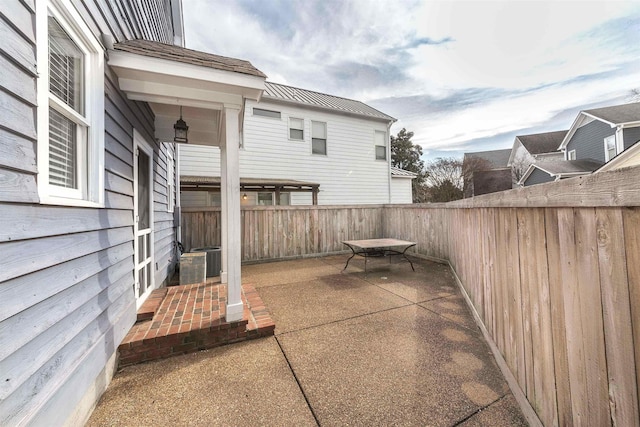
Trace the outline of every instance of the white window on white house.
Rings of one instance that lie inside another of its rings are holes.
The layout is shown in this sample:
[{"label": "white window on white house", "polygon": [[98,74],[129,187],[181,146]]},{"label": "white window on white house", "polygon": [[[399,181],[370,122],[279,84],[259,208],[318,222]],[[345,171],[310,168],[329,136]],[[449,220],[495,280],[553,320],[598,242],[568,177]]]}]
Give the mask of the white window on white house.
[{"label": "white window on white house", "polygon": [[297,118],[289,118],[289,139],[296,140],[304,140],[304,120]]},{"label": "white window on white house", "polygon": [[45,203],[99,207],[103,204],[104,177],[104,54],[100,45],[73,6],[68,0],[57,0],[49,2],[38,2],[37,16],[39,77],[38,82],[38,185],[41,201]]},{"label": "white window on white house", "polygon": [[573,150],[568,151],[567,158],[567,160],[576,160],[576,151],[575,149]]},{"label": "white window on white house", "polygon": [[166,156],[167,160],[166,177],[167,184],[166,188],[167,192],[167,212],[174,212],[175,194],[175,166],[173,153],[171,144],[167,143],[165,147],[166,147]]},{"label": "white window on white house", "polygon": [[605,160],[607,162],[614,158],[618,154],[622,151],[618,149],[616,142],[615,134],[610,136],[605,138],[604,137]]},{"label": "white window on white house", "polygon": [[279,119],[281,118],[281,112],[272,110],[263,109],[257,108],[253,108],[253,115],[255,116],[259,116],[272,118]]},{"label": "white window on white house", "polygon": [[327,155],[327,140],[326,123],[322,122],[318,122],[312,121],[312,154]]},{"label": "white window on white house", "polygon": [[257,205],[273,205],[273,193],[271,192],[261,192],[257,193]]},{"label": "white window on white house", "polygon": [[375,152],[376,160],[386,160],[387,156],[386,136],[386,132],[375,131],[374,138]]}]

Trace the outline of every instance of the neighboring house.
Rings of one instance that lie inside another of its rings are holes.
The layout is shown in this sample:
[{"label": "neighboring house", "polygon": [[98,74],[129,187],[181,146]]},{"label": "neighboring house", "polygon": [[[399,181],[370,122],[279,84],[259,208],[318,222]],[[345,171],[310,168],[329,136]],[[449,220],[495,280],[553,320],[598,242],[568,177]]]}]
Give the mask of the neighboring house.
[{"label": "neighboring house", "polygon": [[602,163],[589,159],[583,160],[559,161],[540,161],[533,164],[529,167],[523,176],[520,181],[525,186],[539,184],[587,174],[602,166]]},{"label": "neighboring house", "polygon": [[[361,102],[266,81],[265,90],[260,102],[248,101],[244,109],[244,127],[240,157],[241,189],[246,196],[242,204],[280,204],[284,205],[319,204],[325,205],[346,204],[411,203],[411,197],[404,191],[394,193],[392,186],[407,186],[406,179],[390,173],[390,128],[395,119]],[[191,182],[200,179],[216,180],[221,170],[210,166],[219,164],[220,150],[216,147],[193,146],[189,144],[180,146],[181,206],[219,205],[220,198],[215,185],[195,189]],[[283,184],[277,192],[273,182]],[[313,188],[320,190],[314,198]],[[393,185],[396,179],[404,184]]]},{"label": "neighboring house", "polygon": [[497,150],[468,153],[464,153],[463,164],[464,185],[463,194],[465,198],[511,189],[512,187],[512,180],[511,169],[508,165],[511,149]]},{"label": "neighboring house", "polygon": [[559,147],[569,130],[563,130],[536,134],[522,135],[516,136],[512,148],[508,164],[511,168],[513,173],[514,183],[517,183],[527,170],[530,165],[538,161],[542,161],[546,162],[560,160],[564,160],[564,154],[560,151]]},{"label": "neighboring house", "polygon": [[190,141],[222,146],[225,174],[223,222],[228,238],[222,245],[227,257],[220,279],[228,286],[227,321],[241,319],[243,307],[240,297],[240,204],[238,160],[243,105],[262,96],[265,76],[248,62],[183,49],[182,6],[179,0],[138,1],[25,0],[0,2],[0,26],[3,36],[0,59],[0,218],[0,407],[0,425],[82,425],[112,377],[117,356],[116,349],[136,319],[136,310],[153,289],[161,286],[174,271],[178,256],[176,249],[176,185],[173,123],[182,115],[190,125]]},{"label": "neighboring house", "polygon": [[412,203],[412,180],[418,177],[416,173],[408,171],[392,166],[391,169],[391,198],[390,203],[397,204],[401,204]]},{"label": "neighboring house", "polygon": [[[530,166],[520,181],[520,185],[530,185],[607,170],[624,165],[631,165],[636,163],[637,148],[628,151],[640,141],[640,103],[625,104],[581,111],[576,118],[559,146],[564,155],[563,166],[540,162]],[[606,164],[615,161],[611,167]]]}]

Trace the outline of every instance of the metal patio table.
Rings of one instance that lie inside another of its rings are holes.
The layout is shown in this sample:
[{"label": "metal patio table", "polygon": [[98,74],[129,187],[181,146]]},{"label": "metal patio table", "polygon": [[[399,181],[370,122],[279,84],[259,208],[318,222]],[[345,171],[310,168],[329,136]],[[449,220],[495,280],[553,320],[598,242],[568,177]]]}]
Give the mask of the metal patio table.
[{"label": "metal patio table", "polygon": [[381,239],[376,239],[354,240],[342,241],[342,243],[350,248],[352,252],[351,256],[347,261],[342,271],[346,270],[349,264],[350,260],[356,256],[361,256],[365,258],[365,274],[367,271],[367,258],[372,257],[397,256],[401,256],[410,263],[412,270],[416,271],[410,259],[406,255],[406,251],[410,248],[416,245],[416,242],[407,241],[389,238],[383,238]]}]

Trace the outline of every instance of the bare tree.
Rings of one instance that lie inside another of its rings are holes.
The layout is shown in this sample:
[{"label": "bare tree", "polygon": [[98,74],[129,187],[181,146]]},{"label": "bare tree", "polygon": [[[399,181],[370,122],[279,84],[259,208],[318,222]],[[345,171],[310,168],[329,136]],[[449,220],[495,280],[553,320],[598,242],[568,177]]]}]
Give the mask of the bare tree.
[{"label": "bare tree", "polygon": [[425,169],[427,174],[426,179],[428,187],[430,202],[446,202],[461,199],[463,195],[463,182],[462,161],[455,158],[439,158],[428,163]]},{"label": "bare tree", "polygon": [[636,88],[631,90],[627,98],[628,101],[631,102],[640,102],[640,88]]}]

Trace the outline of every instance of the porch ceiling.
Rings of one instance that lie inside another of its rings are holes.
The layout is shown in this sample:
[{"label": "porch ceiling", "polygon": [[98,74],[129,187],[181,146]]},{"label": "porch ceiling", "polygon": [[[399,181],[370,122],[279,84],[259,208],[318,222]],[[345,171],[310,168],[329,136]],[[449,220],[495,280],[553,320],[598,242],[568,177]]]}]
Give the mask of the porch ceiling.
[{"label": "porch ceiling", "polygon": [[109,51],[109,65],[117,75],[119,87],[132,100],[149,102],[156,115],[157,138],[161,140],[173,140],[173,125],[180,115],[178,106],[184,106],[183,118],[189,125],[189,142],[204,145],[218,145],[220,112],[226,105],[241,108],[246,98],[259,101],[265,88],[265,75],[246,61],[223,57],[176,46],[142,40],[131,40],[116,44]]}]

